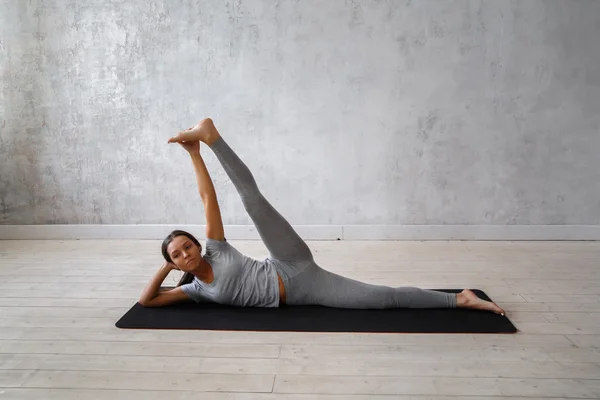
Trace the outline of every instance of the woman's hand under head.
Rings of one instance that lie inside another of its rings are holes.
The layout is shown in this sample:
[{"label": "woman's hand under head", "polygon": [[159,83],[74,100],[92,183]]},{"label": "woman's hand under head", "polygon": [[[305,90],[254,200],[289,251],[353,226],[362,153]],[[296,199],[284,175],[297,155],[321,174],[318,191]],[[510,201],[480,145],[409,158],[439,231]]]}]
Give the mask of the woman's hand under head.
[{"label": "woman's hand under head", "polygon": [[165,262],[161,267],[161,269],[167,272],[167,273],[174,269],[178,269],[174,264],[166,261]]}]

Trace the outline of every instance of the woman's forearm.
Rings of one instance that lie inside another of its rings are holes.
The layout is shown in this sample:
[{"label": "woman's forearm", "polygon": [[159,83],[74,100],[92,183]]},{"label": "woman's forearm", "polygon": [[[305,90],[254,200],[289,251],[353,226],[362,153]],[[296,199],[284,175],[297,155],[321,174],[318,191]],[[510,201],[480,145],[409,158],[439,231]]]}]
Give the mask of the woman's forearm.
[{"label": "woman's forearm", "polygon": [[159,294],[159,290],[163,282],[170,272],[172,268],[168,268],[166,264],[163,264],[159,270],[155,274],[143,291],[140,298],[139,303],[144,305],[153,299]]},{"label": "woman's forearm", "polygon": [[197,182],[199,192],[202,199],[206,197],[215,197],[216,199],[216,194],[212,180],[209,174],[203,159],[199,153],[195,154],[191,154],[192,161],[194,166]]}]

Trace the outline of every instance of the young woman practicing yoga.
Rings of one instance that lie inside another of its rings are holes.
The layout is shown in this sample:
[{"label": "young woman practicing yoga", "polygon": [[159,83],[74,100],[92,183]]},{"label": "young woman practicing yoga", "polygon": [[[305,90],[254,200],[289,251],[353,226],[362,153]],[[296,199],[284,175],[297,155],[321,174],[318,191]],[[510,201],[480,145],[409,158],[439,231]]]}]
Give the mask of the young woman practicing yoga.
[{"label": "young woman practicing yoga", "polygon": [[[173,231],[162,243],[162,252],[166,261],[144,290],[138,303],[147,307],[163,306],[183,301],[212,302],[237,306],[260,307],[277,307],[282,304],[293,305],[318,305],[342,308],[377,309],[402,307],[419,308],[469,308],[489,311],[504,315],[504,311],[494,303],[478,298],[471,290],[464,290],[460,293],[447,293],[413,287],[392,287],[365,283],[336,274],[319,267],[314,260],[309,248],[280,213],[274,209],[261,193],[252,174],[219,133],[210,118],[206,118],[195,126],[177,134],[167,142],[178,143],[190,154],[195,170],[200,196],[204,204],[206,219],[206,254],[201,256],[202,246],[195,237],[185,231]],[[226,241],[216,194],[205,164],[200,154],[200,141],[210,147],[225,170],[241,197],[244,206],[269,252],[269,257],[261,261],[245,256]],[[184,271],[192,280],[168,291],[159,291],[161,284],[172,269]]]}]

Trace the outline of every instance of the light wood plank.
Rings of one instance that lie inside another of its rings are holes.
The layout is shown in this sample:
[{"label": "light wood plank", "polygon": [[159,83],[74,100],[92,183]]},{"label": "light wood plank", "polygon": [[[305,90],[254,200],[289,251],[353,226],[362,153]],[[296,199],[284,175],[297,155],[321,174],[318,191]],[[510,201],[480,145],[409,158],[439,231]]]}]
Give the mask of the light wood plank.
[{"label": "light wood plank", "polygon": [[586,284],[582,285],[575,283],[568,283],[564,282],[533,283],[525,282],[518,284],[510,285],[510,288],[521,293],[525,293],[531,295],[542,294],[540,295],[550,294],[554,294],[558,295],[562,294],[567,295],[600,295],[600,286],[595,286],[592,284]]},{"label": "light wood plank", "polygon": [[572,324],[576,326],[589,326],[593,327],[600,326],[600,312],[550,312],[545,312],[540,314],[549,322],[554,322]]},{"label": "light wood plank", "polygon": [[517,327],[521,333],[536,334],[543,334],[554,335],[558,334],[563,335],[575,335],[579,334],[586,335],[600,335],[600,327],[590,326],[574,326],[569,324],[553,322],[544,323],[532,322],[519,322]]},{"label": "light wood plank", "polygon": [[0,388],[19,387],[23,385],[32,375],[36,371],[32,370],[0,370]]},{"label": "light wood plank", "polygon": [[[90,275],[95,276],[101,275],[101,273],[92,274],[84,268],[78,267],[79,268],[67,269],[61,269],[57,268],[44,270],[23,270],[19,271],[0,269],[0,278],[8,277],[25,276],[23,275],[40,277],[53,276],[58,276],[67,277],[72,276],[85,277]],[[149,279],[155,271],[141,272],[131,272],[124,270],[117,270],[107,271],[109,270],[101,272],[104,274],[112,276],[118,276],[123,278],[122,281],[126,281],[132,278],[140,279],[145,278]]]},{"label": "light wood plank", "polygon": [[596,389],[578,380],[566,379],[529,379],[507,378],[418,378],[414,377],[399,379],[392,377],[366,377],[360,380],[353,376],[339,376],[277,375],[275,380],[274,393],[309,393],[384,394],[437,395],[442,393],[447,395],[462,396],[510,396],[565,397],[596,398],[597,394]]},{"label": "light wood plank", "polygon": [[91,327],[100,328],[109,326],[113,326],[116,322],[114,318],[56,318],[40,317],[33,319],[18,317],[14,318],[6,317],[0,318],[0,328],[31,327],[39,328],[58,327]]},{"label": "light wood plank", "polygon": [[[86,283],[90,284],[103,283],[111,283],[116,284],[125,283],[123,278],[119,276],[108,276],[107,273],[100,273],[98,274],[88,274],[84,276],[61,276],[49,274],[41,275],[6,275],[0,276],[0,281],[4,284],[18,283],[41,284],[54,283],[58,284],[67,283]],[[139,277],[126,279],[128,284],[147,284],[150,278],[150,274],[141,274]],[[19,286],[11,287],[16,290]],[[177,272],[177,279],[180,274]],[[166,279],[169,281],[170,277]]]},{"label": "light wood plank", "polygon": [[297,345],[282,345],[280,357],[285,358],[311,358],[320,359],[329,357],[340,360],[353,359],[387,359],[413,361],[417,361],[425,359],[433,361],[475,361],[484,359],[490,362],[525,361],[554,361],[542,348],[527,348],[509,347],[503,348],[491,347],[474,347],[466,348],[458,346],[444,348],[443,351],[427,346],[357,346]]},{"label": "light wood plank", "polygon": [[226,374],[193,374],[180,372],[176,373],[131,372],[83,371],[55,371],[39,370],[33,372],[21,386],[28,388],[58,388],[105,389],[181,391],[183,390],[200,391],[256,392],[271,392],[274,376],[270,375],[250,374],[240,374],[231,379],[232,375]]},{"label": "light wood plank", "polygon": [[600,303],[551,303],[553,302],[545,303],[525,303],[521,302],[517,303],[510,303],[504,302],[501,307],[506,310],[510,310],[512,312],[518,311],[533,312],[558,312],[562,313],[575,312],[579,312],[600,313]]},{"label": "light wood plank", "polygon": [[600,348],[600,334],[593,335],[567,335],[566,337],[576,345],[576,346],[584,348]]},{"label": "light wood plank", "polygon": [[77,290],[66,291],[59,289],[50,290],[42,289],[33,291],[15,290],[4,290],[0,292],[0,297],[5,298],[28,298],[32,297],[37,298],[67,298],[76,299],[83,298],[92,299],[119,298],[132,300],[134,299],[138,299],[141,292],[138,290],[129,290],[93,291],[87,291],[83,289]]},{"label": "light wood plank", "polygon": [[[386,395],[361,395],[309,394],[256,393],[230,393],[179,391],[169,391],[168,400],[190,400],[194,399],[211,400],[392,400],[459,400],[461,397],[454,396]],[[37,389],[10,388],[0,391],[3,400],[137,400],[165,400],[165,392],[161,391],[139,390],[115,390],[55,389],[51,388]],[[472,396],[467,400],[548,400],[548,398],[533,397],[481,396]],[[552,397],[552,400],[568,400],[577,398]]]},{"label": "light wood plank", "polygon": [[600,365],[586,362],[569,363],[521,361],[517,362],[477,361],[408,361],[393,359],[346,359],[342,360],[326,357],[316,359],[302,358],[220,358],[204,357],[199,361],[197,356],[165,356],[102,354],[85,355],[75,354],[54,354],[50,356],[41,357],[37,354],[3,354],[0,358],[0,369],[22,369],[98,371],[156,372],[216,373],[227,374],[340,375],[350,375],[358,377],[369,376],[426,377],[486,377],[543,378],[552,379],[559,375],[563,378],[584,379],[596,379],[600,374]]},{"label": "light wood plank", "polygon": [[129,306],[121,307],[70,307],[66,306],[64,307],[0,307],[0,314],[4,317],[16,318],[20,317],[25,318],[36,318],[40,317],[57,318],[112,318],[116,320],[126,313],[130,308]]},{"label": "light wood plank", "polygon": [[[560,348],[546,349],[546,353],[554,360],[563,363],[600,363],[600,350],[592,348],[578,348],[573,347],[569,348]],[[600,375],[598,375],[598,379],[600,379]]]},{"label": "light wood plank", "polygon": [[527,302],[546,303],[550,302],[575,303],[587,303],[600,304],[600,295],[594,294],[585,295],[575,294],[533,294],[525,293],[521,295]]},{"label": "light wood plank", "polygon": [[[29,297],[9,298],[0,297],[0,306],[5,307],[9,306],[16,307],[29,307],[48,308],[61,307],[84,308],[89,308],[104,307],[108,308],[115,307],[130,307],[135,304],[134,300],[128,298],[120,299],[91,299],[81,298],[77,299],[65,298],[33,298]],[[553,310],[544,310],[548,312]]]},{"label": "light wood plank", "polygon": [[382,345],[444,347],[466,346],[481,347],[499,346],[504,347],[568,347],[574,343],[563,335],[533,334],[487,334],[483,335],[469,334],[405,334],[383,333],[379,334],[357,333],[280,332],[209,331],[187,330],[128,330],[105,326],[96,328],[86,327],[71,328],[52,327],[41,329],[30,327],[0,328],[0,339],[67,341],[109,341],[132,342],[189,343],[287,344],[336,345]]},{"label": "light wood plank", "polygon": [[258,344],[230,344],[176,343],[162,343],[110,342],[59,341],[37,341],[1,340],[0,345],[0,354],[102,354],[160,356],[164,355],[184,357],[262,358],[278,358],[280,351],[280,345]]}]

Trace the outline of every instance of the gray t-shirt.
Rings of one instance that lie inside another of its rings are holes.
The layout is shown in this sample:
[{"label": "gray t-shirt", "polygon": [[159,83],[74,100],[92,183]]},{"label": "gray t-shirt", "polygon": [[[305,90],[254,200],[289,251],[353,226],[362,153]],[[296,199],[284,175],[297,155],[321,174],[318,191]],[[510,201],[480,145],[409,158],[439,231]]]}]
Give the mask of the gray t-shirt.
[{"label": "gray t-shirt", "polygon": [[242,254],[225,240],[221,241],[207,238],[205,242],[206,254],[202,257],[213,267],[214,279],[211,283],[206,283],[195,277],[191,283],[180,286],[185,294],[196,302],[212,302],[229,305],[251,307],[279,307],[279,287],[277,273],[273,265],[268,258],[262,261],[255,260]]}]

